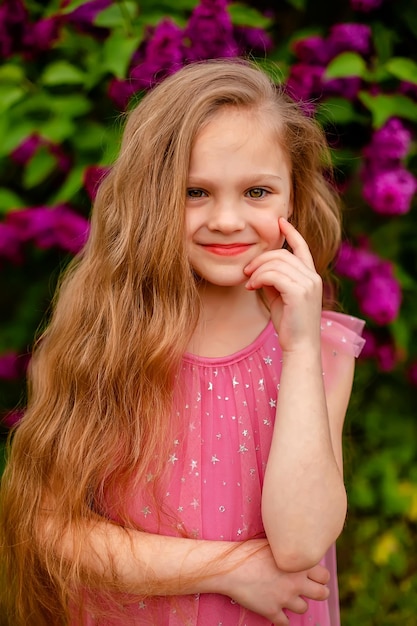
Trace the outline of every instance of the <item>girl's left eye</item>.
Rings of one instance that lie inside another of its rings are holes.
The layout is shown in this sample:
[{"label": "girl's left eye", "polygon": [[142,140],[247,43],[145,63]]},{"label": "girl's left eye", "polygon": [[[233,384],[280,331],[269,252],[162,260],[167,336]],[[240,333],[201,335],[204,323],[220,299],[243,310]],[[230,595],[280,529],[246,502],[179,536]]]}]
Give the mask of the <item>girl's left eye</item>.
[{"label": "girl's left eye", "polygon": [[200,189],[196,188],[188,188],[187,191],[187,196],[188,198],[197,199],[204,197],[206,195],[204,191]]},{"label": "girl's left eye", "polygon": [[250,189],[247,193],[248,196],[253,199],[258,199],[262,198],[266,196],[268,192],[266,189],[260,187],[257,187]]}]

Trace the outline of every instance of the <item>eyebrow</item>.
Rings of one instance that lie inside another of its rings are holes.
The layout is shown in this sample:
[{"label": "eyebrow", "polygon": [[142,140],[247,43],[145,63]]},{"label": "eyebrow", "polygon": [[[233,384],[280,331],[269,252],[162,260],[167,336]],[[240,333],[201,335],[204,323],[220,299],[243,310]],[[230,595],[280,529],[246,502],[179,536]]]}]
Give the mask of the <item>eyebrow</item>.
[{"label": "eyebrow", "polygon": [[[276,181],[282,182],[282,177],[275,174],[265,173],[258,173],[239,179],[239,183],[243,184],[245,186],[256,185],[261,183],[265,184],[267,181],[278,182]],[[213,184],[214,181],[211,179],[207,179],[203,176],[191,175],[188,180],[188,185],[198,185]]]}]

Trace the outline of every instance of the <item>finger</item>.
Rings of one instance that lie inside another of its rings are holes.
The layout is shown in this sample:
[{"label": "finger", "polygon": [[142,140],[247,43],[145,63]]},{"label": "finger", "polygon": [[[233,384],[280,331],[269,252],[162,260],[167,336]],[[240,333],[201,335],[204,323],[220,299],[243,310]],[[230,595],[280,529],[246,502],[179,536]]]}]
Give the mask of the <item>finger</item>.
[{"label": "finger", "polygon": [[284,609],[278,612],[280,613],[274,617],[272,617],[274,626],[288,626],[290,622],[289,623],[289,618],[285,609]]},{"label": "finger", "polygon": [[316,273],[315,268],[307,265],[303,261],[288,250],[284,249],[274,250],[265,252],[254,258],[244,269],[244,273],[249,276],[255,272],[261,266],[269,262],[274,262],[278,264],[285,264],[298,269],[299,271],[308,276]]},{"label": "finger", "polygon": [[303,597],[299,596],[290,601],[287,605],[287,608],[293,612],[293,613],[302,614],[306,613],[308,609],[308,603]]},{"label": "finger", "polygon": [[293,294],[299,294],[306,298],[315,294],[321,298],[321,279],[315,274],[310,273],[309,275],[303,273],[296,268],[284,264],[277,267],[276,263],[271,262],[262,266],[252,274],[246,285],[247,290],[258,289],[267,286],[273,287],[278,291],[282,293]]},{"label": "finger", "polygon": [[308,246],[306,242],[302,236],[289,221],[282,217],[279,220],[279,227],[282,233],[285,237],[295,256],[299,258],[310,268],[314,269],[314,261]]},{"label": "finger", "polygon": [[307,579],[307,582],[305,586],[303,591],[303,595],[308,598],[313,600],[320,601],[326,600],[329,596],[330,592],[328,587],[324,584],[314,582]]},{"label": "finger", "polygon": [[307,571],[307,575],[310,580],[315,581],[322,584],[327,584],[330,579],[330,571],[324,566],[319,564]]}]

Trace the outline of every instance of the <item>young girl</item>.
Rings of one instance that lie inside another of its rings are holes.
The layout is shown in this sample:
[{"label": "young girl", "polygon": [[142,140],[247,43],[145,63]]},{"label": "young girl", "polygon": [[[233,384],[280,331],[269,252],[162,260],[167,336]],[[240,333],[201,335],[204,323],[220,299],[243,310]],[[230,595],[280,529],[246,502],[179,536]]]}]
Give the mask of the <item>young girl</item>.
[{"label": "young girl", "polygon": [[269,624],[337,626],[339,622],[334,545],[346,518],[346,497],[342,474],[342,426],[351,390],[354,358],[362,346],[361,321],[322,309],[322,283],[339,243],[338,201],[327,181],[329,162],[322,131],[258,69],[247,62],[218,60],[186,66],[147,94],[128,117],[119,157],[100,188],[93,212],[88,243],[63,280],[50,325],[33,353],[27,413],[16,431],[2,489],[2,531],[5,609],[10,624],[45,625],[265,626]]}]

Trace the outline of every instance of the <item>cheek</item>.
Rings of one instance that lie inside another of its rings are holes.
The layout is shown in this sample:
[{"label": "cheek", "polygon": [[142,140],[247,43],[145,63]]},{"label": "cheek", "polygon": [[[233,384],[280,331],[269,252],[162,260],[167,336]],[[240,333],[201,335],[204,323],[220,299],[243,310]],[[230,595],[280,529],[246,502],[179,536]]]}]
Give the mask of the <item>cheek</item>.
[{"label": "cheek", "polygon": [[283,214],[277,212],[264,217],[259,223],[258,226],[259,231],[262,237],[267,244],[268,249],[276,249],[281,248],[285,240],[283,234],[282,236],[278,223],[278,219]]},{"label": "cheek", "polygon": [[185,235],[187,240],[191,239],[194,233],[196,228],[195,219],[194,220],[192,214],[186,213],[185,220]]}]

